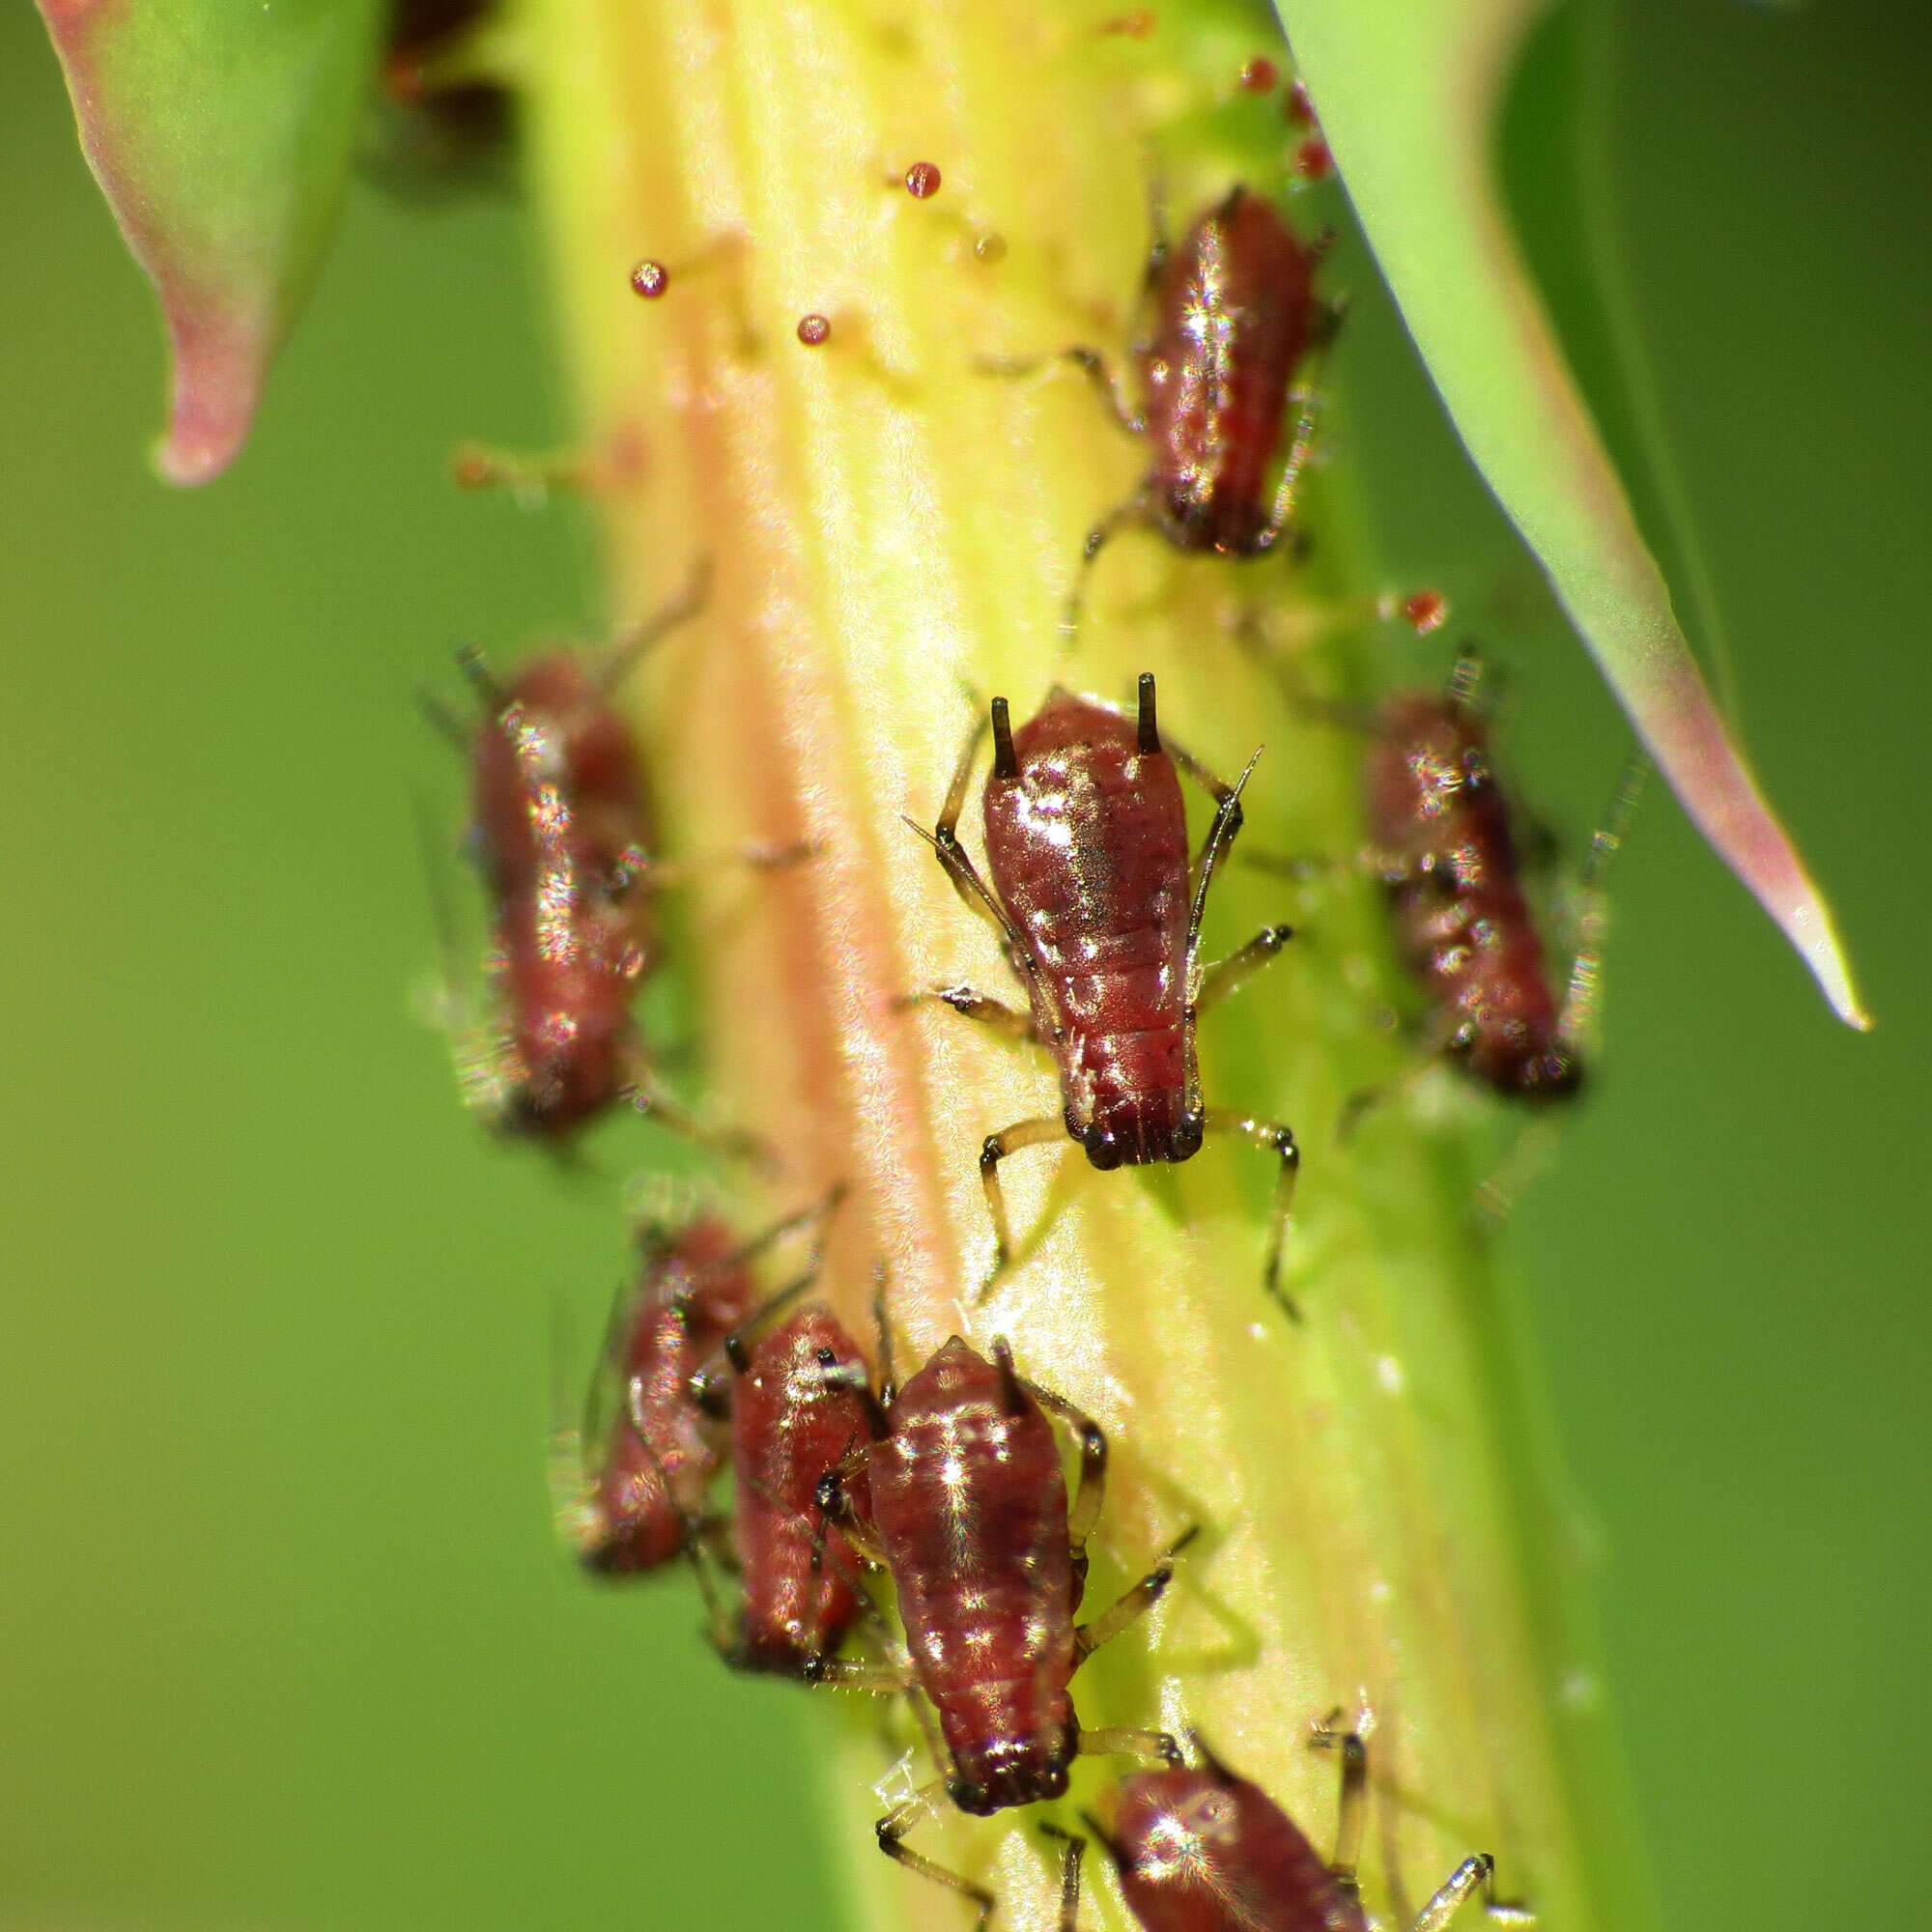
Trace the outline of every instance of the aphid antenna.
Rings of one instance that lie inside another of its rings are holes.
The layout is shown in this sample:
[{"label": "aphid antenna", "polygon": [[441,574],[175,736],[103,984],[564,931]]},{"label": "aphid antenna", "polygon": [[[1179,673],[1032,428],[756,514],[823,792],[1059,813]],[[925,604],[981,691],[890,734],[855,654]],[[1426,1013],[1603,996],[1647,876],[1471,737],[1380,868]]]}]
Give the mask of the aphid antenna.
[{"label": "aphid antenna", "polygon": [[701,611],[710,593],[713,567],[710,555],[702,554],[695,559],[683,589],[666,604],[646,615],[612,647],[598,675],[599,694],[608,698],[623,684],[639,662],[668,635]]}]

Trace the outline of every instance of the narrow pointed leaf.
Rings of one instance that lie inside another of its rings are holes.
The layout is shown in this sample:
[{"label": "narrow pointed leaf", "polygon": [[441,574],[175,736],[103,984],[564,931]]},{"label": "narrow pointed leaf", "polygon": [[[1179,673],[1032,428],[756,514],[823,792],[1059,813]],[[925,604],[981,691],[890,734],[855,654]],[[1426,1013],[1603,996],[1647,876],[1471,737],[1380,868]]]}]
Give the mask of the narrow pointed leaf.
[{"label": "narrow pointed leaf", "polygon": [[1627,497],[1573,379],[1508,228],[1491,155],[1496,109],[1512,58],[1541,9],[1540,0],[1276,0],[1327,140],[1381,270],[1463,443],[1496,498],[1539,558],[1558,597],[1693,821],[1795,945],[1836,1012],[1854,1026],[1867,1026],[1831,914],[1732,741],[1677,624],[1664,580],[1639,535]]},{"label": "narrow pointed leaf", "polygon": [[341,197],[374,63],[379,0],[38,0],[64,69],[86,154],[133,255],[153,280],[162,306],[172,363],[168,424],[155,455],[161,476],[179,485],[206,482],[229,465],[246,435],[268,366],[314,276]]}]

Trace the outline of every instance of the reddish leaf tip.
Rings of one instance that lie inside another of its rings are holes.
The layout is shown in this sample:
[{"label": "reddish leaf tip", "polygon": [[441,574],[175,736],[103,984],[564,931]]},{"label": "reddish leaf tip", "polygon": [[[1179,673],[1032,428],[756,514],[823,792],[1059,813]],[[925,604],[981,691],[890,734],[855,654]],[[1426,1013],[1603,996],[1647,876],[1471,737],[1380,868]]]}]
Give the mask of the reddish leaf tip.
[{"label": "reddish leaf tip", "polygon": [[153,452],[154,467],[163,481],[181,488],[208,483],[224,471],[238,453],[250,428],[270,349],[271,333],[264,319],[220,303],[198,306],[167,301],[172,370],[169,422]]}]

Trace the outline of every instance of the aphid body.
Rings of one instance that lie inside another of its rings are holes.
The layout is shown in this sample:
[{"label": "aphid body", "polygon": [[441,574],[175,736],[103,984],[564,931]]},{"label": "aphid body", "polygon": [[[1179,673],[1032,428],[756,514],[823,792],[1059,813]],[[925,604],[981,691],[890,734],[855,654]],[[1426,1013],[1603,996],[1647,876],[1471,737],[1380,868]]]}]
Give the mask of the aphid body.
[{"label": "aphid body", "polygon": [[704,1216],[673,1237],[650,1236],[638,1284],[614,1313],[606,1374],[614,1369],[619,1397],[617,1411],[599,1432],[601,1453],[569,1515],[568,1526],[584,1568],[611,1576],[638,1575],[658,1568],[689,1550],[691,1524],[699,1518],[724,1445],[724,1421],[701,1401],[695,1380],[753,1306],[755,1290],[742,1252],[722,1221]]},{"label": "aphid body", "polygon": [[[867,1371],[857,1349],[827,1308],[812,1303],[748,1347],[734,1339],[731,1426],[735,1543],[740,1570],[741,1603],[726,1657],[738,1667],[812,1679],[819,1674],[867,1606],[858,1582],[860,1561],[841,1530],[825,1521],[819,1492],[828,1473],[867,1440],[869,1406],[863,1391]],[[855,1513],[863,1521],[870,1513],[868,1486],[863,1467],[842,1486]]]},{"label": "aphid body", "polygon": [[[1317,1742],[1338,1746],[1342,1761],[1341,1803],[1334,1858],[1324,1861],[1303,1833],[1260,1787],[1238,1776],[1195,1739],[1202,1766],[1134,1774],[1121,1783],[1112,1831],[1099,1833],[1118,1872],[1122,1896],[1144,1932],[1370,1932],[1355,1875],[1365,1823],[1368,1758],[1360,1735],[1323,1732]],[[1493,1861],[1485,1853],[1466,1858],[1423,1907],[1408,1932],[1439,1932],[1468,1899],[1481,1893],[1492,1924],[1526,1927],[1535,1921],[1521,1907],[1499,1905],[1493,1897]],[[1060,1932],[1076,1932],[1078,1902],[1079,1840],[1069,1840]]]},{"label": "aphid body", "polygon": [[591,668],[572,653],[542,656],[519,671],[475,731],[472,757],[472,810],[496,925],[493,968],[505,1010],[507,1035],[498,1121],[507,1131],[539,1135],[564,1134],[609,1106],[631,1083],[636,1046],[630,1012],[633,997],[654,955],[654,934],[646,873],[651,829],[634,740]]},{"label": "aphid body", "polygon": [[1011,759],[997,763],[983,789],[983,817],[987,868],[995,891],[1024,944],[1036,1031],[1053,1053],[1062,1084],[1066,1128],[1096,1168],[1189,1158],[1201,1147],[1203,1123],[1187,982],[1190,850],[1179,776],[1165,749],[1142,747],[1134,722],[1108,706],[1058,690],[1010,741]]},{"label": "aphid body", "polygon": [[1147,514],[1168,539],[1183,550],[1250,558],[1273,547],[1286,522],[1286,507],[1270,498],[1268,474],[1278,461],[1291,384],[1316,331],[1315,253],[1300,243],[1266,201],[1237,185],[1151,270],[1149,294],[1151,333],[1134,353],[1142,383],[1142,413],[1151,457]]},{"label": "aphid body", "polygon": [[952,1763],[948,1793],[959,1807],[977,1815],[1063,1794],[1079,1735],[1067,1687],[1076,1658],[1073,1616],[1080,1597],[1058,1446],[1050,1422],[1006,1363],[996,1368],[955,1336],[898,1393],[890,1411],[890,1431],[867,1453],[872,1525],[897,1589],[898,1607],[917,1682],[934,1706]]},{"label": "aphid body", "polygon": [[[1096,1168],[1188,1160],[1211,1125],[1238,1131],[1280,1156],[1282,1168],[1264,1274],[1271,1293],[1298,1158],[1292,1133],[1280,1124],[1211,1114],[1203,1105],[1195,1044],[1198,1009],[1231,993],[1292,936],[1287,926],[1266,927],[1235,955],[1203,973],[1197,962],[1201,923],[1213,871],[1240,824],[1239,792],[1161,743],[1151,673],[1141,676],[1137,717],[1056,688],[1034,719],[1013,732],[1005,698],[993,699],[994,762],[984,786],[982,812],[988,882],[980,880],[955,836],[978,737],[970,741],[931,841],[962,899],[993,923],[1030,1005],[1020,1015],[964,986],[934,989],[962,1013],[1044,1045],[1056,1061],[1063,1116],[1023,1122],[988,1137],[980,1161],[1001,1267],[1011,1247],[997,1165],[1013,1151],[1068,1133]],[[1192,869],[1177,760],[1215,798],[1216,817]]]},{"label": "aphid body", "polygon": [[1368,830],[1387,887],[1399,947],[1428,1002],[1430,1033],[1476,1076],[1502,1093],[1533,1100],[1558,1099],[1578,1090],[1584,1070],[1566,1023],[1566,1003],[1552,985],[1544,946],[1523,892],[1509,802],[1491,769],[1486,720],[1477,707],[1455,690],[1399,696],[1381,708],[1372,734],[1364,772]]}]

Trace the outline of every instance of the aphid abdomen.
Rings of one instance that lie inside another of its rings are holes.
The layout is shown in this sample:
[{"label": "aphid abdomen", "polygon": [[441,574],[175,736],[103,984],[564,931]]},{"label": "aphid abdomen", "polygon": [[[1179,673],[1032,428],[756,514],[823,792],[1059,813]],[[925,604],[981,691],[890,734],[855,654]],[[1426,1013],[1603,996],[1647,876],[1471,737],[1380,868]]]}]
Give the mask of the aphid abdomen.
[{"label": "aphid abdomen", "polygon": [[1265,549],[1275,536],[1268,476],[1279,456],[1290,385],[1312,336],[1314,261],[1265,201],[1238,186],[1196,223],[1167,262],[1154,293],[1155,332],[1141,359],[1154,490],[1162,529],[1179,548],[1245,556]]},{"label": "aphid abdomen", "polygon": [[[732,1458],[735,1480],[735,1538],[741,1568],[743,1598],[734,1662],[747,1668],[808,1676],[838,1650],[864,1608],[858,1558],[841,1531],[824,1523],[818,1498],[821,1480],[868,1435],[866,1397],[839,1371],[866,1373],[863,1357],[827,1308],[813,1304],[758,1341],[733,1389]],[[862,1520],[869,1512],[869,1496],[862,1474],[844,1485],[846,1498]]]},{"label": "aphid abdomen", "polygon": [[1304,1834],[1259,1787],[1217,1767],[1136,1774],[1122,1782],[1110,1846],[1118,1859],[1122,1894],[1146,1932],[1365,1932],[1366,1918],[1352,1889],[1340,1885]]},{"label": "aphid abdomen", "polygon": [[1179,1127],[1188,1074],[1185,969],[1189,864],[1184,807],[1175,767],[1165,752],[1141,752],[1135,723],[1110,708],[1058,691],[1013,739],[1018,777],[989,777],[983,806],[988,868],[996,891],[1026,945],[1037,974],[1036,1029],[1055,1053],[1069,1133],[1082,1140],[1097,1166],[1186,1156],[1166,1151]]},{"label": "aphid abdomen", "polygon": [[895,1579],[908,1649],[921,1687],[933,1705],[952,1762],[952,1796],[962,1809],[982,1813],[1062,1793],[1076,1736],[1066,1689],[1074,1662],[1073,1577],[1065,1489],[1052,1428],[1033,1399],[955,1336],[897,1393],[889,1435],[872,1445],[868,1457],[873,1525]]}]

